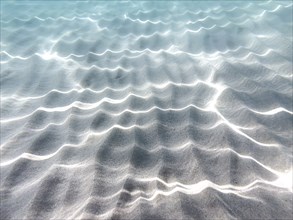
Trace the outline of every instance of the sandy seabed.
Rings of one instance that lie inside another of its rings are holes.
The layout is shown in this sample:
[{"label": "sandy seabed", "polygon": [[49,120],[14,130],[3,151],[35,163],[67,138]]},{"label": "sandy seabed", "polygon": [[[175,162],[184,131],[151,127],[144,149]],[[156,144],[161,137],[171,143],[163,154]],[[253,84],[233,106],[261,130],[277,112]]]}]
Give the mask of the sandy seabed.
[{"label": "sandy seabed", "polygon": [[225,1],[211,2],[189,1],[130,1],[124,2],[104,1],[1,1],[1,209],[0,216],[1,220],[27,219],[31,220],[56,219],[153,219],[292,219],[292,149],[293,145],[292,66],[292,1]]}]

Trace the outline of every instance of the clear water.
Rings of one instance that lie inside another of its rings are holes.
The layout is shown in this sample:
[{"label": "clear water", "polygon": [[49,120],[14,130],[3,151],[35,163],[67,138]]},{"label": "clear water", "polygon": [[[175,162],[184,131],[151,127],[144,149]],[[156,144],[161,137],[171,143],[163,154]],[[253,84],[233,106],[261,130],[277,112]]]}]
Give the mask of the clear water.
[{"label": "clear water", "polygon": [[1,219],[221,219],[292,219],[292,134],[293,130],[292,81],[292,1],[19,1],[2,0],[1,5],[1,192]]}]

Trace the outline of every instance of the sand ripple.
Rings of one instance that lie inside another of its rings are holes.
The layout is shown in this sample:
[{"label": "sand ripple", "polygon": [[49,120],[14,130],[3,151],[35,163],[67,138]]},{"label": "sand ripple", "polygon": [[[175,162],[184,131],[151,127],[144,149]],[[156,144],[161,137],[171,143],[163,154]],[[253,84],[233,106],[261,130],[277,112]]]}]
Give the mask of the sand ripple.
[{"label": "sand ripple", "polygon": [[127,2],[65,1],[2,1],[1,6],[1,211],[1,219],[236,219],[292,219],[292,134],[293,130],[292,81],[292,1],[226,1],[214,2],[186,1],[158,2],[138,1]]}]

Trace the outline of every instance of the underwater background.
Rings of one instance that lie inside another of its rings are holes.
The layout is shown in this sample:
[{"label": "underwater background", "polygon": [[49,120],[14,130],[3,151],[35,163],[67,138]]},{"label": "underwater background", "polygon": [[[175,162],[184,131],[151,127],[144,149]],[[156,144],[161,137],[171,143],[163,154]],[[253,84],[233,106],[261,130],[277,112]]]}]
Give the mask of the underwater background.
[{"label": "underwater background", "polygon": [[1,0],[1,179],[1,219],[174,219],[292,219],[292,134],[293,130],[292,81],[292,1],[47,1],[26,1]]}]

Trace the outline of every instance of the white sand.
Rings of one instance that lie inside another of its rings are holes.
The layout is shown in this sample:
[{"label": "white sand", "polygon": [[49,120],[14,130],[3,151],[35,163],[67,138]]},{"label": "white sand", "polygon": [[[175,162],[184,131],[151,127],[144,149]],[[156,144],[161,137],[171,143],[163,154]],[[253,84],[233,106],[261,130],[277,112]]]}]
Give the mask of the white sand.
[{"label": "white sand", "polygon": [[292,134],[293,130],[292,81],[292,1],[263,1],[243,2],[236,1],[210,2],[103,2],[16,2],[2,1],[1,6],[1,205],[0,219],[143,219],[292,219]]}]

